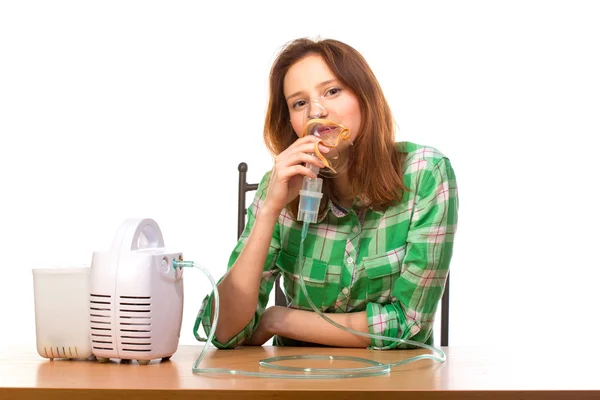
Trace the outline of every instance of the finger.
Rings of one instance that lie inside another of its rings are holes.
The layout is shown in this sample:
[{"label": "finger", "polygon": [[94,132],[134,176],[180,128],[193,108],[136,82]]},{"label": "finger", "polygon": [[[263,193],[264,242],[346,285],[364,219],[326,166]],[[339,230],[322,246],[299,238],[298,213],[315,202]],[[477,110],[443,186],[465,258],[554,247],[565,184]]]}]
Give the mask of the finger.
[{"label": "finger", "polygon": [[[286,152],[291,155],[292,153],[301,152],[309,154],[314,154],[315,152],[315,146],[316,142],[311,142],[313,143],[308,143],[298,144],[297,146],[291,147]],[[321,144],[319,144],[319,149],[322,153],[326,153],[330,151],[327,147]]]},{"label": "finger", "polygon": [[320,140],[318,137],[311,135],[309,136],[303,137],[298,139],[291,144],[286,150],[294,151],[298,148],[307,145],[311,146],[310,145],[314,146],[314,144]]},{"label": "finger", "polygon": [[324,168],[325,166],[321,160],[317,157],[311,154],[301,153],[303,152],[299,152],[289,156],[289,157],[281,161],[281,166],[289,166],[298,164],[303,163],[309,163],[314,165],[320,168]]},{"label": "finger", "polygon": [[319,150],[323,153],[328,153],[330,150],[331,149],[327,147],[322,144],[319,144]]},{"label": "finger", "polygon": [[298,175],[307,176],[313,178],[318,177],[311,170],[304,166],[299,164],[297,164],[282,169],[278,171],[278,178],[288,181],[294,176]]},{"label": "finger", "polygon": [[315,166],[320,169],[325,168],[325,164],[320,160],[317,157],[303,153],[298,153],[290,157],[276,162],[276,169],[279,173],[284,170],[291,167],[298,165],[306,166],[310,164]]},{"label": "finger", "polygon": [[[304,144],[312,146],[312,150],[313,149],[316,142],[322,142],[322,139],[318,137],[311,135],[304,138],[299,139],[293,144],[299,144],[297,145],[302,146],[304,149]],[[319,150],[324,153],[329,152],[329,148],[321,143],[319,146]]]},{"label": "finger", "polygon": [[[293,147],[291,146],[283,152],[278,155],[275,160],[276,164],[283,165],[289,165],[303,161],[315,163],[309,159],[303,158],[299,158],[298,154],[305,154],[314,157],[315,153],[315,143],[303,143],[305,144],[300,144]],[[319,150],[323,153],[330,152],[325,146],[319,145]],[[291,163],[290,160],[295,160]]]}]

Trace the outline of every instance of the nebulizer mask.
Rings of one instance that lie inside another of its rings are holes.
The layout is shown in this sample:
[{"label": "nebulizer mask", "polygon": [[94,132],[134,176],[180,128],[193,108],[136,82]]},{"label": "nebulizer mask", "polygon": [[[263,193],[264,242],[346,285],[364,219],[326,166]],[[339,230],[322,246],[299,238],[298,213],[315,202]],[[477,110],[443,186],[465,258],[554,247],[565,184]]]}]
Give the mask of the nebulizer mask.
[{"label": "nebulizer mask", "polygon": [[[320,171],[321,175],[325,177],[333,177],[338,174],[346,172],[350,167],[352,160],[352,156],[353,144],[351,140],[351,130],[338,122],[339,118],[334,110],[328,110],[325,108],[326,102],[320,99],[311,100],[309,106],[305,107],[304,120],[306,124],[301,136],[313,135],[321,140],[315,144],[315,155],[322,161],[325,166],[324,170]],[[319,144],[328,148],[329,152],[322,154],[319,150]]]},{"label": "nebulizer mask", "polygon": [[[314,146],[314,155],[321,160],[326,168],[320,169],[311,163],[305,164],[315,175],[328,178],[347,172],[352,162],[353,148],[350,129],[341,124],[339,116],[327,101],[326,96],[316,99],[312,99],[304,105],[304,117],[305,125],[300,137],[312,135],[320,139]],[[322,195],[322,177],[313,178],[306,176],[303,179],[303,185],[299,195],[299,201],[298,220],[307,223],[317,223],[320,202]],[[329,151],[323,154],[319,149],[319,145],[326,147]]]},{"label": "nebulizer mask", "polygon": [[[246,376],[291,379],[324,379],[345,378],[386,375],[396,366],[423,359],[429,359],[440,362],[445,362],[446,356],[442,350],[416,341],[367,333],[345,327],[327,317],[313,302],[306,288],[304,279],[298,279],[299,285],[312,310],[327,322],[344,331],[360,336],[388,341],[426,349],[436,354],[421,354],[397,362],[386,364],[363,358],[346,356],[301,355],[276,357],[260,360],[260,366],[281,371],[292,371],[297,373],[272,373],[232,370],[225,368],[199,368],[199,364],[210,346],[205,345],[192,370],[196,373],[242,375]],[[310,224],[316,222],[322,194],[322,177],[333,177],[348,170],[352,161],[352,146],[350,129],[342,125],[336,112],[327,103],[327,98],[320,98],[306,103],[304,107],[305,125],[301,136],[313,135],[321,139],[315,144],[314,155],[320,159],[326,167],[322,170],[312,164],[305,165],[318,177],[312,178],[305,175],[299,195],[298,221],[302,223],[301,241],[295,269],[297,276],[306,276],[302,268],[303,248]],[[219,317],[219,296],[217,286],[207,270],[194,262],[173,261],[174,268],[195,267],[201,270],[209,279],[213,287],[214,299],[213,322],[209,333],[206,339],[200,338],[197,332],[201,323],[201,316],[198,315],[194,329],[194,334],[198,340],[211,343],[214,337]],[[368,365],[363,367],[347,368],[309,368],[281,365],[277,363],[291,360],[338,360],[359,362]],[[319,149],[319,144],[326,147],[330,150],[323,155]]]}]

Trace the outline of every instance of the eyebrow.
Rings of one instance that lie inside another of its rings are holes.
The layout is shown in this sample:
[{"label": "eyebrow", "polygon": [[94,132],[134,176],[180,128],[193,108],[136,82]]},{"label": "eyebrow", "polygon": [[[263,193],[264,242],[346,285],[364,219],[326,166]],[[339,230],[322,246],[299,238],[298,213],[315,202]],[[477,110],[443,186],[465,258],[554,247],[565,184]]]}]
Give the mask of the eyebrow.
[{"label": "eyebrow", "polygon": [[[317,85],[317,87],[322,87],[329,84],[337,81],[337,79],[333,78],[335,79],[331,79],[324,81]],[[286,97],[286,100],[290,100],[289,99],[294,97],[297,96],[302,93],[302,91],[298,91]]]}]

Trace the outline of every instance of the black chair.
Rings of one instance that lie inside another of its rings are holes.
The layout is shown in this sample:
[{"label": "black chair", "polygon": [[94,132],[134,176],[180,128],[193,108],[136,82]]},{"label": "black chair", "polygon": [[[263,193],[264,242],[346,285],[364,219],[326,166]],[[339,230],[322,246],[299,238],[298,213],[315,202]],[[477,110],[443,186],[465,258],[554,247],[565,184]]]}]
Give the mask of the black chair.
[{"label": "black chair", "polygon": [[[248,170],[248,165],[243,162],[238,165],[239,177],[238,204],[238,219],[237,238],[240,237],[245,227],[245,217],[247,212],[246,205],[246,192],[257,190],[259,184],[250,184],[246,182],[246,174]],[[441,316],[441,346],[448,346],[449,311],[449,297],[450,293],[449,289],[450,277],[448,274],[443,296],[441,301],[442,305]],[[279,306],[287,306],[285,297],[279,283],[279,277],[275,283],[275,303]]]},{"label": "black chair", "polygon": [[[259,184],[248,184],[246,181],[246,175],[248,168],[246,163],[243,162],[238,165],[239,177],[238,204],[238,217],[237,240],[242,234],[245,227],[245,217],[247,213],[246,204],[246,192],[257,190]],[[278,277],[274,285],[275,289],[275,305],[287,307],[287,302],[280,285],[280,277]]]}]

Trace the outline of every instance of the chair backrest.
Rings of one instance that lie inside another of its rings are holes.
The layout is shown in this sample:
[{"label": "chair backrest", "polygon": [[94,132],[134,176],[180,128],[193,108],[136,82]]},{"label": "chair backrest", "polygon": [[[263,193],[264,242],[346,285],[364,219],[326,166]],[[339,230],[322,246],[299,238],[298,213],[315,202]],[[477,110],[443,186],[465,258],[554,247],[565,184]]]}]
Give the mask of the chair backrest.
[{"label": "chair backrest", "polygon": [[[257,190],[259,184],[248,184],[246,180],[246,174],[248,170],[247,163],[242,162],[238,165],[239,177],[238,204],[237,239],[241,236],[245,227],[245,217],[247,213],[246,202],[246,192]],[[287,302],[280,285],[280,278],[278,277],[274,285],[275,289],[275,305],[287,307]]]},{"label": "chair backrest", "polygon": [[[237,239],[241,236],[245,226],[245,217],[247,212],[246,205],[246,192],[257,190],[259,184],[248,184],[246,180],[246,174],[248,170],[248,166],[245,162],[241,162],[238,166],[239,176],[238,207],[238,218]],[[450,275],[448,274],[442,299],[441,328],[441,346],[447,346],[449,333],[448,331],[449,323],[449,297],[450,293],[449,289]],[[275,285],[275,303],[279,306],[287,306],[285,298],[278,279]]]},{"label": "chair backrest", "polygon": [[246,163],[243,162],[238,165],[239,177],[238,202],[238,219],[237,238],[239,239],[243,232],[245,225],[245,216],[247,212],[246,205],[246,192],[251,191],[257,190],[259,184],[248,184],[246,181],[246,175],[248,168]]}]

